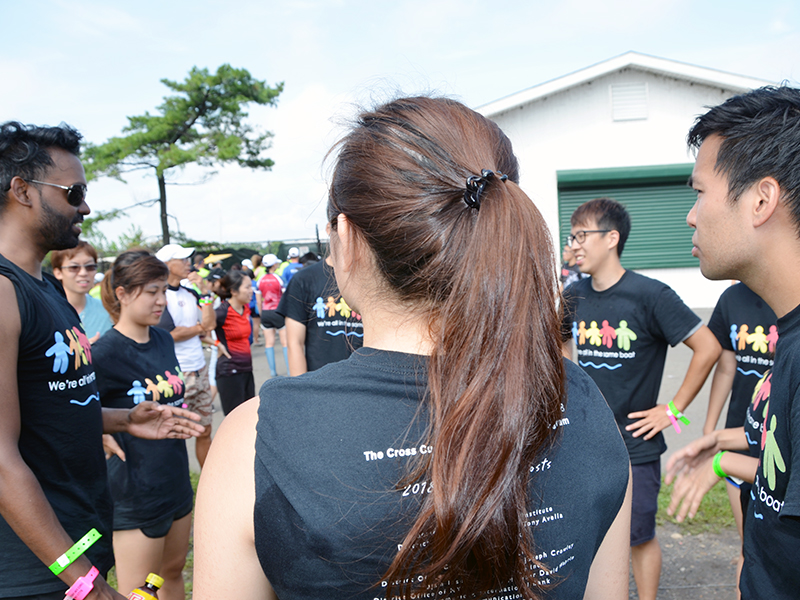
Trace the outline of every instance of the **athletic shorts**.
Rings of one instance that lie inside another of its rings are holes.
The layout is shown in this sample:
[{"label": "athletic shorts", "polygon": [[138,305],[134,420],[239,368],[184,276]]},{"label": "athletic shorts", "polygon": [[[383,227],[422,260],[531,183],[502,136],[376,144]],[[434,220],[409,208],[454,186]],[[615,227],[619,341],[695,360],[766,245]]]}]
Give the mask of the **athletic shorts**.
[{"label": "athletic shorts", "polygon": [[632,509],[630,543],[631,547],[640,545],[653,539],[656,534],[656,516],[658,505],[658,496],[661,484],[660,467],[660,460],[631,466],[632,476]]},{"label": "athletic shorts", "polygon": [[208,374],[208,365],[207,363],[198,371],[185,374],[185,386],[184,401],[188,409],[201,415],[200,424],[207,428],[212,422],[212,399]]},{"label": "athletic shorts", "polygon": [[255,396],[254,376],[252,371],[246,371],[224,376],[217,376],[217,386],[224,415],[228,414],[241,404]]},{"label": "athletic shorts", "polygon": [[145,536],[152,539],[164,538],[169,532],[174,522],[186,516],[191,513],[193,506],[193,500],[191,500],[172,515],[148,527],[139,528]]}]

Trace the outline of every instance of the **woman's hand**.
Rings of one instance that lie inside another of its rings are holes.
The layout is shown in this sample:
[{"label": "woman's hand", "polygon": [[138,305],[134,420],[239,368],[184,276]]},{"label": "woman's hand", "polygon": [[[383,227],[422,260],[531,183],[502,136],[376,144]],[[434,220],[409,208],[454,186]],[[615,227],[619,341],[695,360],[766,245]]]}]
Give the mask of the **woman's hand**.
[{"label": "woman's hand", "polygon": [[165,405],[150,401],[146,401],[137,405],[128,412],[127,432],[134,436],[146,439],[186,439],[199,436],[206,430],[203,426],[193,421],[200,421],[201,416],[191,411],[181,408]]}]

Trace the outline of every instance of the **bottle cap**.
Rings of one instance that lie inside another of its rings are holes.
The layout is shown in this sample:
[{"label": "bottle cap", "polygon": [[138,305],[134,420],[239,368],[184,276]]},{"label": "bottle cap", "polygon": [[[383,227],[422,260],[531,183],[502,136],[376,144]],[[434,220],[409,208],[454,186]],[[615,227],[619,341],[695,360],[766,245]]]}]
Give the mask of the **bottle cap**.
[{"label": "bottle cap", "polygon": [[150,573],[147,577],[145,581],[160,589],[164,583],[164,579],[158,575],[154,573]]}]

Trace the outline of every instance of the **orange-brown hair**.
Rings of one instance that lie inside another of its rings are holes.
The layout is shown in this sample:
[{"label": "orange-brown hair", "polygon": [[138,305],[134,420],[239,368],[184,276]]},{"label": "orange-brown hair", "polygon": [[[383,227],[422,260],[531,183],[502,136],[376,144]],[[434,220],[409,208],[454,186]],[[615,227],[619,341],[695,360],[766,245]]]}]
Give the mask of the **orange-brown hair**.
[{"label": "orange-brown hair", "polygon": [[[518,186],[518,166],[509,140],[493,122],[453,100],[419,97],[396,100],[360,116],[352,131],[341,141],[329,196],[328,219],[334,232],[341,212],[373,252],[377,266],[393,294],[427,314],[435,344],[428,366],[429,443],[436,448],[408,477],[432,482],[433,493],[425,496],[419,513],[384,578],[388,583],[387,598],[397,593],[403,598],[446,582],[461,582],[460,592],[469,597],[514,582],[525,598],[537,597],[533,535],[526,523],[531,465],[551,438],[564,393],[564,373],[560,345],[557,277],[552,242],[541,214]],[[490,178],[480,199],[480,209],[468,208],[464,200],[466,180],[485,169],[509,175],[509,181]],[[503,246],[502,261],[498,262],[498,246]]]},{"label": "orange-brown hair", "polygon": [[169,270],[166,264],[155,257],[150,251],[143,249],[135,249],[124,252],[117,257],[112,268],[106,275],[101,285],[101,297],[103,304],[111,319],[115,324],[119,321],[121,306],[115,292],[118,287],[122,287],[126,293],[131,293],[141,289],[150,282],[158,280],[166,280],[169,275]]},{"label": "orange-brown hair", "polygon": [[66,261],[71,259],[79,253],[84,252],[91,256],[94,261],[97,262],[98,258],[97,252],[93,246],[81,239],[76,246],[72,248],[64,250],[55,250],[51,252],[50,259],[52,268],[56,269],[56,268],[60,269]]}]

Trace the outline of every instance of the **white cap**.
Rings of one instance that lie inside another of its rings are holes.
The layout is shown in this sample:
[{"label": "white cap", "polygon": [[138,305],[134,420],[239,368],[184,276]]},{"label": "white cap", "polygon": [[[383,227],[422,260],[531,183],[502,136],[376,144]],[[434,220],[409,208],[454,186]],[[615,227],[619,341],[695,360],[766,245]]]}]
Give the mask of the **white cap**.
[{"label": "white cap", "polygon": [[245,259],[241,261],[241,264],[251,270],[254,268],[252,261],[249,259]]},{"label": "white cap", "polygon": [[160,260],[165,263],[174,259],[185,259],[191,256],[194,252],[194,248],[185,248],[177,244],[166,244],[154,255]]},{"label": "white cap", "polygon": [[95,274],[94,279],[95,283],[100,283],[103,281],[104,277],[104,273],[98,272],[96,273]]},{"label": "white cap", "polygon": [[297,258],[300,256],[300,252],[298,248],[296,247],[291,247],[288,252],[288,258]]},{"label": "white cap", "polygon": [[274,254],[271,253],[264,256],[262,260],[263,265],[268,268],[280,263],[280,259]]}]

